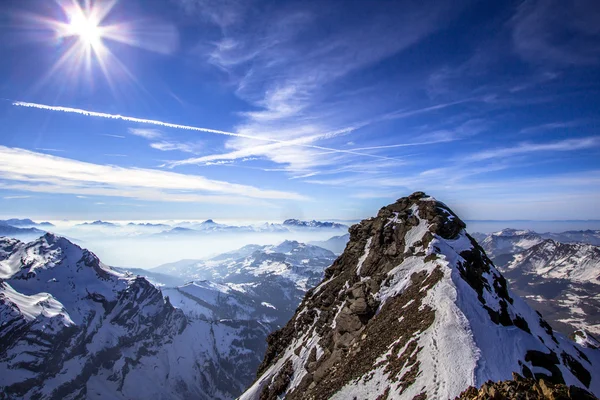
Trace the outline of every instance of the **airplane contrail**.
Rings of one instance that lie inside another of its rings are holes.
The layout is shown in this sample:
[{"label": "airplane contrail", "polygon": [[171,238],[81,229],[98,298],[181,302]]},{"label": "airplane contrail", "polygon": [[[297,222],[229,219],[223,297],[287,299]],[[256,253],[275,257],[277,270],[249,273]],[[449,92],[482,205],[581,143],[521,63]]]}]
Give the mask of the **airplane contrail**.
[{"label": "airplane contrail", "polygon": [[[350,150],[337,149],[314,145],[298,143],[297,141],[290,141],[267,138],[262,137],[206,128],[172,123],[156,120],[140,118],[115,114],[111,114],[75,108],[60,106],[53,106],[35,103],[19,101],[13,101],[12,106],[34,108],[44,110],[71,113],[94,117],[119,120],[143,124],[155,125],[169,128],[187,130],[230,136],[261,141],[317,149],[337,153],[342,153],[381,159],[396,160],[395,158],[357,152]],[[329,134],[345,133],[350,128],[346,128]]]}]

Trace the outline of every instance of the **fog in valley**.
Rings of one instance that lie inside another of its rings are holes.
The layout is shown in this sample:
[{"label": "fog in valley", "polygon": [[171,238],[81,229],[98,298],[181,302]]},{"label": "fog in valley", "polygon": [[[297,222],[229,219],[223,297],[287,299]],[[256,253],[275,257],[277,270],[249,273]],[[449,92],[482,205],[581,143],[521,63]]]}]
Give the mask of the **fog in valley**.
[{"label": "fog in valley", "polygon": [[281,243],[286,240],[294,240],[304,243],[326,240],[334,236],[347,234],[347,225],[337,224],[335,228],[319,228],[285,227],[279,223],[269,223],[246,225],[241,221],[229,222],[223,225],[217,221],[213,224],[202,224],[203,221],[193,222],[145,222],[141,221],[131,222],[112,222],[50,221],[55,226],[40,228],[65,237],[82,247],[88,249],[97,255],[104,264],[117,267],[151,269],[160,265],[186,259],[204,259],[251,244],[265,245]]}]

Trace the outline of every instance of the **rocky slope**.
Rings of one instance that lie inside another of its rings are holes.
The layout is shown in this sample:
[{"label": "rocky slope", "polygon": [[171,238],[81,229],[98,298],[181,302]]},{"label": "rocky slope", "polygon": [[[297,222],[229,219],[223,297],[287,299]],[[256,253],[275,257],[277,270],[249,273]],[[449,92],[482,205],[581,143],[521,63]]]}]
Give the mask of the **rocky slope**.
[{"label": "rocky slope", "polygon": [[381,209],[375,218],[368,219],[350,228],[350,240],[344,252],[326,271],[324,281],[308,292],[295,314],[285,327],[269,336],[269,347],[255,383],[242,395],[241,399],[323,399],[454,398],[470,386],[478,387],[488,380],[497,381],[511,379],[512,372],[587,389],[596,394],[600,393],[600,353],[595,349],[582,347],[553,331],[545,320],[507,287],[507,282],[486,255],[484,250],[465,232],[465,224],[445,205],[420,192]]},{"label": "rocky slope", "polygon": [[524,251],[516,254],[502,270],[515,292],[526,299],[531,306],[543,313],[552,326],[566,334],[570,334],[577,329],[584,329],[600,336],[600,247],[588,244],[576,243],[569,244],[556,242],[550,238]]},{"label": "rocky slope", "polygon": [[500,400],[509,399],[538,400],[594,400],[597,398],[589,392],[574,385],[568,386],[561,384],[553,384],[544,380],[527,379],[517,374],[513,374],[513,380],[497,382],[486,382],[478,389],[472,386],[454,400],[483,400],[496,399]]},{"label": "rocky slope", "polygon": [[75,245],[66,239],[48,233],[31,244],[4,238],[0,239],[0,399],[192,399],[229,399],[239,394],[252,378],[253,372],[260,361],[259,354],[248,349],[260,347],[268,329],[258,321],[245,321],[192,318],[173,306],[165,296],[145,279],[121,274],[102,264],[94,254]]}]

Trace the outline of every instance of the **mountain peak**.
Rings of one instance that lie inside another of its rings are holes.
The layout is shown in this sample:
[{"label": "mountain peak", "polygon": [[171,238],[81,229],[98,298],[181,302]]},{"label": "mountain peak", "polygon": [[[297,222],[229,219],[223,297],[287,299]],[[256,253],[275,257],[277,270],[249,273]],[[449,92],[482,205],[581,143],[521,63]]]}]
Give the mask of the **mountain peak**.
[{"label": "mountain peak", "polygon": [[600,376],[592,377],[591,372],[600,365],[600,356],[576,345],[553,331],[547,323],[521,299],[510,292],[506,281],[474,239],[466,233],[464,222],[447,206],[422,192],[417,192],[382,208],[375,218],[366,219],[350,228],[350,240],[344,252],[325,272],[325,279],[307,294],[294,316],[286,326],[270,336],[268,348],[256,382],[241,399],[274,399],[283,395],[288,399],[369,398],[453,398],[470,386],[479,386],[488,380],[509,380],[514,372],[559,383],[565,382],[590,389],[596,393],[600,392]]},{"label": "mountain peak", "polygon": [[522,230],[510,228],[505,228],[500,231],[492,233],[493,236],[499,236],[503,237],[516,236],[537,235],[537,233],[531,230]]}]

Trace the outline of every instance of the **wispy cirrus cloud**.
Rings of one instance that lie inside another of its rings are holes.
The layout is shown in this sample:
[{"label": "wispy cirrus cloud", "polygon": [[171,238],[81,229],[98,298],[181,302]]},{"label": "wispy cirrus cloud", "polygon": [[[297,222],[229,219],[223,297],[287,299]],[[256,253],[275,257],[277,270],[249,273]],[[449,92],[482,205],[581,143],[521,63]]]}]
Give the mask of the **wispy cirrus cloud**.
[{"label": "wispy cirrus cloud", "polygon": [[27,191],[72,194],[83,196],[96,195],[136,198],[142,200],[180,202],[211,202],[218,203],[223,201],[228,204],[254,200],[306,200],[306,197],[296,193],[274,190],[265,190],[250,186],[209,179],[198,175],[189,175],[150,169],[117,167],[117,166],[95,164],[28,151],[23,149],[0,146],[0,179],[5,182],[0,184],[1,188]]},{"label": "wispy cirrus cloud", "polygon": [[133,135],[141,137],[146,139],[151,140],[159,139],[163,137],[163,135],[161,131],[155,129],[139,128],[129,128],[129,133]]},{"label": "wispy cirrus cloud", "polygon": [[[458,14],[464,2],[454,3],[452,7],[433,1],[404,4],[401,12],[391,12],[382,4],[375,3],[365,11],[363,7],[360,17],[342,3],[315,4],[303,2],[283,7],[273,7],[258,15],[235,1],[222,3],[187,0],[181,2],[186,8],[208,16],[222,29],[222,39],[199,46],[198,54],[227,74],[239,97],[259,109],[240,113],[244,119],[235,129],[244,136],[229,137],[224,146],[227,151],[198,158],[176,161],[171,166],[227,160],[255,156],[281,166],[290,173],[304,175],[356,161],[358,150],[340,151],[341,145],[320,145],[323,141],[336,142],[335,138],[349,135],[377,121],[405,118],[449,107],[460,102],[417,110],[412,107],[387,115],[365,115],[361,112],[354,113],[336,99],[332,101],[327,100],[335,84],[360,70],[401,52],[441,28],[453,16]],[[256,136],[274,138],[284,142],[292,142],[295,146],[282,146],[277,144],[257,145],[247,138]],[[365,145],[367,156],[377,158],[377,148]],[[338,24],[337,18],[348,18],[350,23]],[[222,19],[221,15],[234,15],[237,17]],[[323,157],[323,154],[336,154],[336,157]],[[338,132],[333,135],[323,135],[324,132]],[[330,27],[326,30],[321,29],[324,23]],[[316,36],[309,32],[320,32]]]},{"label": "wispy cirrus cloud", "polygon": [[64,152],[66,151],[64,149],[48,148],[36,148],[34,149],[41,151],[57,153]]},{"label": "wispy cirrus cloud", "polygon": [[[385,159],[386,157],[374,155],[366,153],[358,153],[345,149],[336,149],[328,147],[314,145],[306,142],[314,141],[316,137],[312,137],[309,141],[304,138],[298,141],[294,140],[283,140],[269,137],[264,135],[265,132],[255,132],[244,129],[239,129],[238,132],[231,132],[201,127],[171,123],[162,121],[99,112],[69,107],[48,105],[36,103],[16,101],[12,106],[31,108],[50,111],[77,114],[90,117],[119,120],[141,124],[156,125],[168,128],[201,132],[234,137],[252,141],[258,141],[270,143],[275,143],[286,146],[297,146],[312,149],[329,151],[350,154],[360,156]],[[325,131],[325,133],[320,132],[318,137],[325,138],[329,138],[346,133],[351,132],[356,127],[347,127],[333,131]],[[163,137],[159,131],[143,129],[142,130],[136,129],[137,136],[141,136],[150,139]]]},{"label": "wispy cirrus cloud", "polygon": [[577,127],[582,125],[586,121],[576,120],[575,121],[553,122],[527,127],[520,130],[521,133],[534,133],[548,131],[552,130],[567,129]]},{"label": "wispy cirrus cloud", "polygon": [[179,151],[189,153],[198,153],[203,147],[201,143],[194,144],[192,143],[184,143],[173,141],[164,140],[159,142],[154,142],[150,144],[150,147],[162,151]]},{"label": "wispy cirrus cloud", "polygon": [[546,152],[565,152],[592,148],[600,146],[600,137],[586,137],[582,138],[570,139],[545,143],[533,143],[525,142],[521,143],[516,146],[486,150],[472,154],[464,158],[464,160],[475,162],[497,158],[502,158],[531,153]]},{"label": "wispy cirrus cloud", "polygon": [[581,0],[566,2],[558,0],[528,0],[521,3],[512,21],[513,30],[512,35],[515,50],[524,59],[534,64],[551,64],[560,66],[577,65],[587,65],[600,63],[600,47],[598,43],[600,39],[600,10],[594,0]]}]

